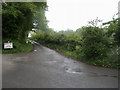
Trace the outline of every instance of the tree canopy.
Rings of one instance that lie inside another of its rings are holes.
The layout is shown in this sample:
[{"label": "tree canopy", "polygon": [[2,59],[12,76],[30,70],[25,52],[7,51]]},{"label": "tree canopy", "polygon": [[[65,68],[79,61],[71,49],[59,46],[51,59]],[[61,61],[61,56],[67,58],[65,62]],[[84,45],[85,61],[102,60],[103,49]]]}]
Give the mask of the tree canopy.
[{"label": "tree canopy", "polygon": [[[46,23],[45,12],[47,7],[47,3],[45,2],[36,2],[38,3],[32,2],[6,2],[6,4],[2,3],[2,30],[3,40],[4,38],[15,39],[21,42],[22,43],[24,43],[28,34],[28,32],[32,30],[33,26],[33,22],[36,20],[38,20],[38,23],[43,25],[39,26],[41,27],[43,31],[45,28],[44,22],[45,23]],[[38,17],[36,19],[36,16],[40,16]],[[38,19],[40,18],[41,20]]]}]

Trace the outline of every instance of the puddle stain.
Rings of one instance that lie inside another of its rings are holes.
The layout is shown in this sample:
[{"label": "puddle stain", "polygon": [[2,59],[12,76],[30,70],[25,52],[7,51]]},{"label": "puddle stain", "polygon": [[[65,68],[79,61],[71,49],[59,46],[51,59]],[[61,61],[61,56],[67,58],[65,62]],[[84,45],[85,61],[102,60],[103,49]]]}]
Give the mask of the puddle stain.
[{"label": "puddle stain", "polygon": [[110,77],[118,78],[118,76],[112,76]]},{"label": "puddle stain", "polygon": [[33,50],[36,52],[38,50]]},{"label": "puddle stain", "polygon": [[118,76],[106,75],[94,74],[88,74],[88,76],[95,77],[111,77],[118,78]]},{"label": "puddle stain", "polygon": [[65,67],[65,69],[67,73],[78,74],[83,74],[83,73],[80,68],[76,68],[72,69],[67,67]]},{"label": "puddle stain", "polygon": [[94,73],[87,73],[88,76],[93,77],[111,77],[118,78],[118,76],[107,75]]},{"label": "puddle stain", "polygon": [[57,62],[58,61],[54,61],[50,60],[52,61],[48,61],[44,62],[47,63],[52,64]]},{"label": "puddle stain", "polygon": [[73,71],[70,69],[69,69],[65,72],[76,74],[83,74],[83,72],[79,72]]},{"label": "puddle stain", "polygon": [[118,76],[112,75],[99,74],[92,72],[87,72],[89,73],[81,71],[79,68],[73,69],[69,68],[65,68],[65,69],[67,73],[78,74],[84,74],[91,77],[109,77],[118,78]]}]

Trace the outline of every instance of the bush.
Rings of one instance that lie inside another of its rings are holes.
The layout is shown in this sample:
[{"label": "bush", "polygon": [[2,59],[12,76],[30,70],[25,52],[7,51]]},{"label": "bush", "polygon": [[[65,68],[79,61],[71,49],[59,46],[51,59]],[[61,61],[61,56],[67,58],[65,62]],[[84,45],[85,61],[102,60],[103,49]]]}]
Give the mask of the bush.
[{"label": "bush", "polygon": [[108,46],[107,48],[108,43],[108,39],[105,35],[103,30],[97,27],[86,27],[82,30],[84,31],[81,31],[82,35],[81,33],[83,41],[82,46],[82,51],[84,54],[83,58],[86,60],[93,60],[94,61],[99,59],[102,60],[107,56]]},{"label": "bush", "polygon": [[90,64],[102,66],[107,67],[119,68],[120,66],[119,62],[118,64],[118,58],[120,62],[119,56],[120,56],[119,52],[120,54],[120,49],[119,47],[115,48],[113,48],[117,46],[115,45],[114,44],[114,38],[113,36],[109,36],[107,35],[108,33],[106,29],[107,28],[101,28],[97,27],[87,26],[88,27],[83,27],[74,32],[70,33],[72,34],[67,34],[66,35],[67,31],[62,31],[62,34],[61,32],[47,33],[39,31],[34,34],[33,35],[31,39],[36,41],[48,47],[53,48],[60,51],[64,54],[75,58]]}]

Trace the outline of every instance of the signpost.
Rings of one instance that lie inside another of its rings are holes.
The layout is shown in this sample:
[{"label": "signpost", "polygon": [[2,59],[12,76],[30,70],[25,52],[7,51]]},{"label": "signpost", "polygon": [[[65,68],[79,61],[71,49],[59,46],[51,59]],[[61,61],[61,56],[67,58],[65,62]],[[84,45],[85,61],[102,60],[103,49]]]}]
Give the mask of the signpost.
[{"label": "signpost", "polygon": [[4,49],[12,49],[13,47],[13,43],[4,43]]}]

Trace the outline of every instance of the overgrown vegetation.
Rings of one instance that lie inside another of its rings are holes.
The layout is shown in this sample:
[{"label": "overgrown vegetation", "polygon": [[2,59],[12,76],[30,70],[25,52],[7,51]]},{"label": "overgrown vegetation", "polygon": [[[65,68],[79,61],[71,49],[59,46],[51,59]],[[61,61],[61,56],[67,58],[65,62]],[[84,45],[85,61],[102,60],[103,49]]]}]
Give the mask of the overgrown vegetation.
[{"label": "overgrown vegetation", "polygon": [[[4,46],[4,43],[8,43],[6,42],[11,41],[13,43],[14,47],[13,49],[7,50],[3,48],[3,53],[13,53],[29,51],[32,49],[32,45],[26,43],[26,42],[28,38],[29,31],[31,31],[32,30],[34,21],[39,20],[38,17],[39,16],[42,21],[43,22],[37,21],[39,25],[43,24],[43,28],[42,29],[47,27],[47,24],[44,24],[48,22],[46,22],[45,13],[47,6],[46,2],[5,2],[7,3],[2,3],[2,41],[3,39],[2,44],[0,42],[0,45]],[[38,29],[40,29],[39,27]]]},{"label": "overgrown vegetation", "polygon": [[71,56],[84,62],[91,64],[100,66],[116,68],[120,68],[120,62],[119,64],[120,59],[119,54],[120,56],[120,47],[119,40],[120,34],[118,34],[120,25],[119,24],[119,20],[117,19],[115,19],[109,22],[103,24],[103,25],[107,25],[102,28],[98,26],[97,27],[97,23],[101,21],[100,19],[99,21],[97,17],[97,19],[90,22],[89,21],[90,25],[80,28],[75,31],[70,30],[64,31],[56,32],[51,29],[50,28],[47,32],[41,31],[37,31],[32,35],[31,39],[44,45],[57,50],[60,51],[66,55]]},{"label": "overgrown vegetation", "polygon": [[28,39],[28,35],[31,30],[34,33],[30,39],[40,43],[51,48],[53,48],[59,51],[60,51],[66,55],[71,56],[84,62],[95,65],[103,66],[105,67],[120,68],[120,20],[118,19],[114,19],[108,22],[104,23],[103,24],[102,26],[98,26],[98,22],[103,22],[97,18],[95,20],[89,21],[89,25],[88,26],[84,26],[80,28],[75,31],[71,30],[56,32],[52,29],[48,27],[47,23],[48,23],[45,16],[45,12],[47,9],[47,3],[45,2],[41,2],[37,3],[33,2],[6,2],[6,4],[2,3],[2,35],[3,43],[0,43],[1,47],[5,43],[9,41],[13,43],[14,47],[13,49],[5,50],[3,47],[3,53],[14,53],[30,51],[32,50],[32,45],[29,43],[25,43]]}]

